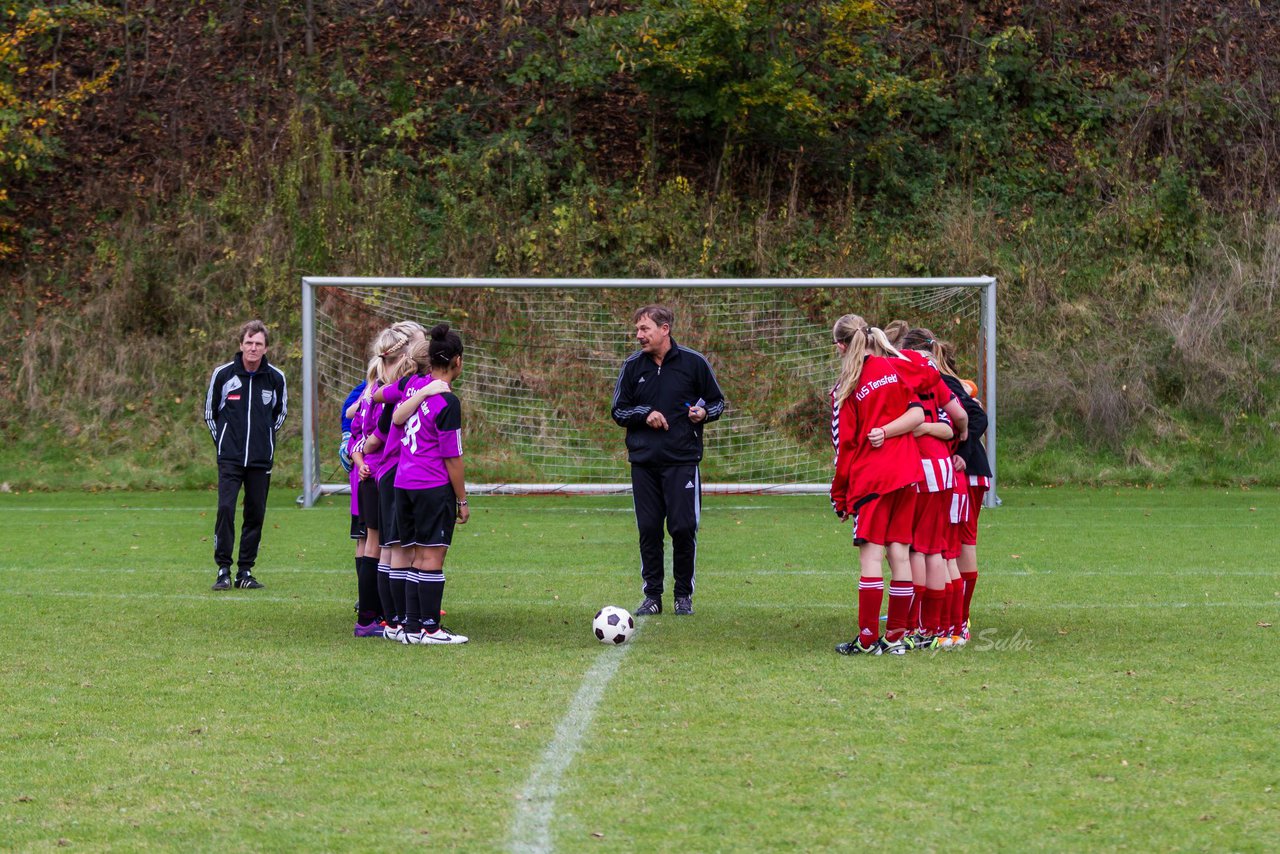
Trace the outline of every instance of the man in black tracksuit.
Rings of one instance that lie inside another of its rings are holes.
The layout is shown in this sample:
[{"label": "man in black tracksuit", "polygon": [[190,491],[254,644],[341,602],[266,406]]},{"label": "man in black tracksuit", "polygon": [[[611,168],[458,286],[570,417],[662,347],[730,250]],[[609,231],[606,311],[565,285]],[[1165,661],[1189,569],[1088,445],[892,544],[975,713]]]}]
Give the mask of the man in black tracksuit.
[{"label": "man in black tracksuit", "polygon": [[664,521],[672,539],[675,614],[692,614],[701,485],[698,465],[703,455],[703,424],[720,418],[726,404],[711,367],[702,354],[678,345],[670,335],[673,313],[666,306],[652,305],[638,309],[633,317],[640,349],[624,362],[616,384],[611,411],[614,421],[625,428],[641,554],[644,599],[635,611],[637,616],[660,614],[665,572],[663,567]]},{"label": "man in black tracksuit", "polygon": [[284,373],[267,362],[268,332],[261,320],[248,321],[241,329],[240,350],[233,360],[214,369],[206,397],[205,420],[216,448],[218,471],[218,502],[214,536],[214,556],[218,571],[213,590],[227,590],[232,584],[230,575],[236,504],[242,483],[245,492],[237,572],[234,584],[237,588],[257,589],[264,586],[251,575],[259,547],[274,456],[274,440],[287,415],[287,387]]}]

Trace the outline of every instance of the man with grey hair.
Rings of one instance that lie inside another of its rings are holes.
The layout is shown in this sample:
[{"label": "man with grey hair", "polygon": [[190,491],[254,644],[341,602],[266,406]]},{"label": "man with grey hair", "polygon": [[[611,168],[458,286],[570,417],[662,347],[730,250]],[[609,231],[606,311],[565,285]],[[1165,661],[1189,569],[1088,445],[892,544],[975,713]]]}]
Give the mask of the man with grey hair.
[{"label": "man with grey hair", "polygon": [[611,414],[616,423],[625,428],[641,557],[644,599],[636,609],[636,616],[661,614],[664,588],[664,523],[672,538],[674,606],[676,615],[691,615],[695,580],[697,530],[700,517],[701,480],[698,467],[703,456],[703,425],[720,418],[726,404],[710,364],[702,354],[677,344],[670,334],[674,316],[667,306],[647,305],[635,311],[633,321],[639,349],[623,363],[613,395]]},{"label": "man with grey hair", "polygon": [[235,588],[258,589],[264,586],[252,575],[260,542],[274,455],[274,441],[287,413],[287,386],[284,374],[266,359],[269,340],[267,329],[261,320],[250,320],[240,328],[239,351],[231,361],[214,368],[206,394],[205,421],[215,445],[218,473],[218,502],[214,533],[214,558],[218,569],[213,591],[225,590],[233,586],[230,573],[236,504],[242,484],[244,488],[243,514]]}]

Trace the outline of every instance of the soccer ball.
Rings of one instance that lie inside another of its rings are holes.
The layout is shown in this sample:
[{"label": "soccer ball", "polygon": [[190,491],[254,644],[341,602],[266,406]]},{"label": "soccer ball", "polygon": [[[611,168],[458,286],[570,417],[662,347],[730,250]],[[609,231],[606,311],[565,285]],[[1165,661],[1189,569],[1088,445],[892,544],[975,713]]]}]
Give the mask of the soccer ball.
[{"label": "soccer ball", "polygon": [[619,645],[627,641],[634,632],[635,624],[632,615],[624,609],[619,607],[610,605],[604,607],[597,612],[593,620],[593,631],[596,638],[602,643],[613,645]]}]

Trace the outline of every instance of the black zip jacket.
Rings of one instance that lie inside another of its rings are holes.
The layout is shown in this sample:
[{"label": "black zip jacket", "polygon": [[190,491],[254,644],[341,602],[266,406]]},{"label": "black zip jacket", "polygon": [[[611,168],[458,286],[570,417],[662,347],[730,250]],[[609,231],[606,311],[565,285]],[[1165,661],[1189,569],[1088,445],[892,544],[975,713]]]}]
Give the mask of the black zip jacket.
[{"label": "black zip jacket", "polygon": [[219,366],[213,372],[206,397],[205,420],[216,447],[218,461],[234,462],[245,467],[270,468],[273,464],[275,434],[283,424],[287,414],[287,386],[284,374],[264,357],[256,372],[250,373],[244,367],[242,354],[237,353],[232,361]]},{"label": "black zip jacket", "polygon": [[988,428],[988,416],[978,401],[968,394],[962,382],[958,378],[942,373],[943,380],[960,401],[969,417],[968,437],[955,451],[964,461],[966,466],[965,475],[970,475],[990,477],[992,473],[982,440]]},{"label": "black zip jacket", "polygon": [[[680,347],[672,337],[670,349],[660,365],[639,349],[623,363],[613,395],[611,414],[616,423],[626,428],[626,441],[630,463],[637,465],[658,466],[701,462],[703,454],[703,426],[723,415],[725,401],[711,367],[704,356],[696,351]],[[646,424],[647,416],[656,409],[663,414],[669,425],[668,431],[653,429]],[[695,424],[689,420],[688,409],[694,405],[704,406],[708,415],[702,423]]]}]

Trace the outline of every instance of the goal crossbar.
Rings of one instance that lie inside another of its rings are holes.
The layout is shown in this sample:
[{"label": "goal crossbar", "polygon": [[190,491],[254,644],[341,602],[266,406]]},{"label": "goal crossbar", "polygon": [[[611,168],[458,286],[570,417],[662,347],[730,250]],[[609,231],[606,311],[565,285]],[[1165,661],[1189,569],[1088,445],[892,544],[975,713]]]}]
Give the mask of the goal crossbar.
[{"label": "goal crossbar", "polygon": [[[996,438],[997,384],[996,359],[996,278],[989,277],[861,278],[514,278],[483,277],[459,278],[432,277],[414,278],[307,276],[301,278],[302,315],[303,425],[302,493],[298,502],[309,508],[323,494],[350,493],[349,483],[324,483],[321,477],[317,388],[316,289],[326,287],[359,288],[507,288],[571,289],[670,288],[686,289],[917,288],[924,287],[977,288],[981,293],[980,342],[983,383],[983,404],[989,418],[985,442],[993,476],[984,504],[996,507],[1000,502],[996,488],[997,443]],[[467,483],[468,493],[520,495],[535,494],[629,494],[630,483]],[[704,494],[825,494],[830,483],[759,484],[755,483],[703,483]]]}]

